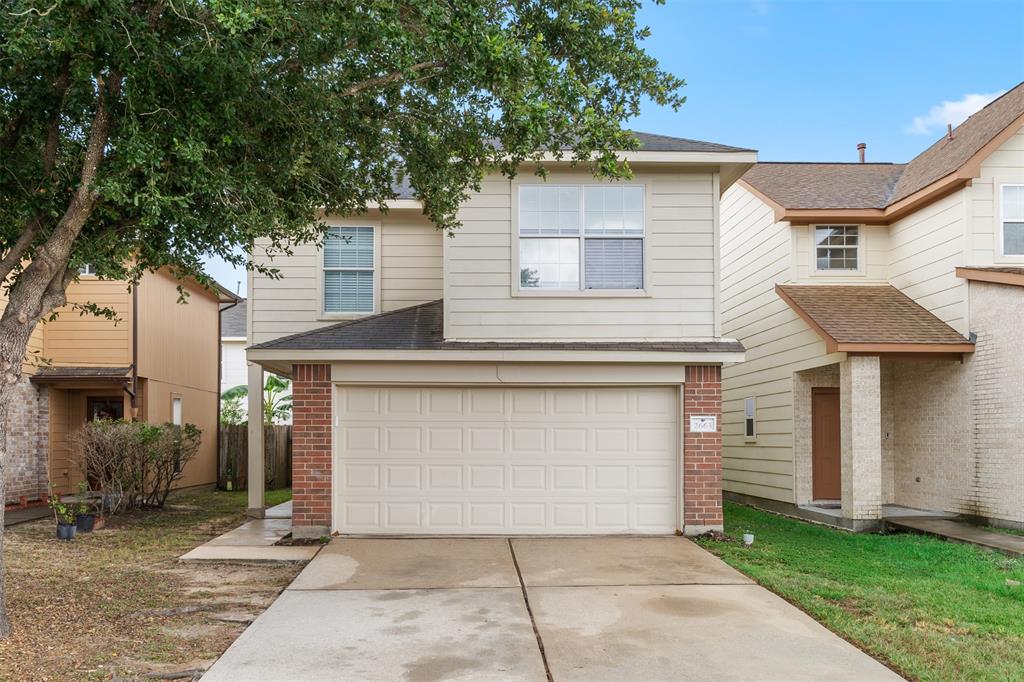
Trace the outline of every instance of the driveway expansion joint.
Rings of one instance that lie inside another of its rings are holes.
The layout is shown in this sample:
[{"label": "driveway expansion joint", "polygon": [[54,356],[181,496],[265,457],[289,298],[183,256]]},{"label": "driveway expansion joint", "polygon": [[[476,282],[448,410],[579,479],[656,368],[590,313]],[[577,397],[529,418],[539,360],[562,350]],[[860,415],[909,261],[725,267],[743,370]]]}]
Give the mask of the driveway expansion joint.
[{"label": "driveway expansion joint", "polygon": [[525,583],[515,553],[511,538],[508,538],[507,543],[515,570],[518,577],[519,582],[527,612],[529,616],[535,636],[548,682],[554,682],[547,658],[543,641],[531,607]]}]

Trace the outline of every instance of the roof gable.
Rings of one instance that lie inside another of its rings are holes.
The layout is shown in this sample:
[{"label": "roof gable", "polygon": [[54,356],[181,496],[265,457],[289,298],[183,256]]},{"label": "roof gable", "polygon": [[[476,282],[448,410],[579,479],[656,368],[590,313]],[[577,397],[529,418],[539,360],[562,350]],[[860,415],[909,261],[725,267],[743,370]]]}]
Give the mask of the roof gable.
[{"label": "roof gable", "polygon": [[[917,202],[916,194],[934,192],[936,197],[964,184],[978,172],[973,164],[980,164],[979,155],[987,155],[992,145],[1024,123],[1024,83],[1021,83],[973,115],[952,131],[952,138],[944,136],[907,164],[867,163],[764,162],[756,165],[743,176],[742,183],[778,208],[776,212],[810,210],[826,211],[830,210],[843,211],[860,209],[877,212],[876,219],[896,218],[897,209],[906,214],[907,204]],[[946,180],[956,180],[959,184],[950,184]]]}]

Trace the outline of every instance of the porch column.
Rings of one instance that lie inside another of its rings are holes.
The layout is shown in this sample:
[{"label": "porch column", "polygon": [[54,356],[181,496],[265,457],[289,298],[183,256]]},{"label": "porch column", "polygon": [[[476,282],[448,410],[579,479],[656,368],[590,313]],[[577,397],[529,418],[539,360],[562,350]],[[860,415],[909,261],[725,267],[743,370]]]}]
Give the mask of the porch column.
[{"label": "porch column", "polygon": [[263,408],[263,368],[257,364],[251,362],[248,366],[248,454],[247,467],[248,515],[262,519],[265,514],[265,462]]},{"label": "porch column", "polygon": [[293,452],[292,461],[293,505],[292,530],[294,538],[315,538],[330,535],[332,523],[332,443],[333,439],[331,366],[327,364],[293,364]]},{"label": "porch column", "polygon": [[876,520],[881,518],[882,504],[882,441],[880,371],[879,356],[850,356],[840,364],[841,468],[842,516],[854,520]]},{"label": "porch column", "polygon": [[[722,445],[721,422],[722,399],[721,386],[721,366],[686,366],[683,390],[683,464],[683,533],[690,536],[703,534],[707,531],[723,531],[722,476]],[[715,424],[712,430],[691,430],[690,417],[714,417]]]}]

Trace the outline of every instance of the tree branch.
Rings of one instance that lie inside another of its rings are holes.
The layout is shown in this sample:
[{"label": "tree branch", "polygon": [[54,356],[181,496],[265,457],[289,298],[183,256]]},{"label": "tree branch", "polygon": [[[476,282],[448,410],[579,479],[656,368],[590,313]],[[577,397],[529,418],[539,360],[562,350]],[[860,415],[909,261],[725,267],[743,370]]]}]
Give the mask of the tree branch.
[{"label": "tree branch", "polygon": [[441,61],[431,61],[415,64],[405,69],[397,70],[381,76],[368,79],[352,85],[342,91],[341,96],[353,96],[369,89],[403,80],[408,74],[415,73],[432,68],[439,68],[445,64]]},{"label": "tree branch", "polygon": [[6,280],[8,276],[21,261],[23,256],[31,245],[41,226],[41,220],[37,217],[32,220],[24,229],[13,246],[7,252],[0,261],[0,281]]},{"label": "tree branch", "polygon": [[59,141],[59,130],[60,116],[62,111],[64,98],[70,85],[70,58],[65,58],[61,71],[54,84],[55,94],[55,108],[49,122],[47,130],[47,139],[44,149],[42,171],[40,185],[45,184],[55,165]]},{"label": "tree branch", "polygon": [[106,79],[98,77],[98,92],[96,108],[90,128],[80,173],[79,184],[71,198],[67,208],[47,239],[33,255],[31,262],[14,284],[2,318],[5,322],[9,316],[15,316],[21,326],[33,322],[51,310],[54,303],[60,301],[76,272],[68,266],[74,243],[94,208],[97,197],[92,185],[96,178],[109,137],[111,122],[111,115],[108,100],[119,95],[123,76],[118,72],[111,72]]}]

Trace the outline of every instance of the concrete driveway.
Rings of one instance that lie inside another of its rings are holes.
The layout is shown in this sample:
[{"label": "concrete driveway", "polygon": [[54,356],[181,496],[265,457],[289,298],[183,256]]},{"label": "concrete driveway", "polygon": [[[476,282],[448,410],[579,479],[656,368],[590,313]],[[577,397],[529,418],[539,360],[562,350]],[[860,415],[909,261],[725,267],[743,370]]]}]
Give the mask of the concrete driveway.
[{"label": "concrete driveway", "polygon": [[323,549],[272,606],[253,623],[208,672],[203,680],[532,680],[899,680],[898,676],[780,598],[757,585],[693,543],[681,538],[603,538],[421,539],[336,539]]}]

